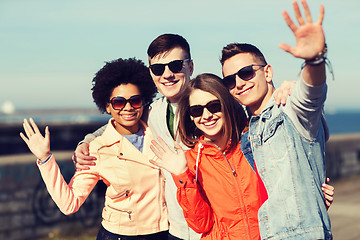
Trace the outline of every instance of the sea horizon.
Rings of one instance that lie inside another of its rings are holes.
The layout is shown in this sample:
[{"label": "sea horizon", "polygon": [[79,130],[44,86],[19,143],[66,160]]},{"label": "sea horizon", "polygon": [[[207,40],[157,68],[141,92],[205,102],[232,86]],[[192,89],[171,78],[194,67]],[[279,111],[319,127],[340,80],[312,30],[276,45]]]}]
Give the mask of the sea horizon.
[{"label": "sea horizon", "polygon": [[[32,117],[37,123],[46,125],[57,124],[76,124],[99,123],[106,123],[111,117],[111,115],[99,113],[99,110],[94,107],[89,107],[87,108],[65,108],[53,109],[49,108],[37,109],[18,109],[12,113],[8,113],[0,112],[0,126],[17,125],[22,123],[23,119]],[[331,134],[345,134],[360,133],[360,109],[333,109],[329,110],[325,110],[325,116],[330,133]]]}]

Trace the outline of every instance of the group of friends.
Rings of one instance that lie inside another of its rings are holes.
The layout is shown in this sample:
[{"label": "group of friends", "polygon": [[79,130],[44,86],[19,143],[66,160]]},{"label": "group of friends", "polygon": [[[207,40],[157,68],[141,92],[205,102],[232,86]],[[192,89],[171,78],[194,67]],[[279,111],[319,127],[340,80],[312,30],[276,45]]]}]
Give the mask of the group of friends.
[{"label": "group of friends", "polygon": [[[327,47],[323,30],[324,7],[321,5],[318,20],[313,22],[307,2],[303,0],[304,18],[297,2],[293,3],[297,24],[283,11],[283,17],[296,38],[296,47],[280,44],[280,48],[297,58],[304,59],[300,79],[295,83],[286,82],[279,90],[275,90],[273,82],[273,69],[258,48],[249,43],[232,43],[225,46],[221,52],[222,78],[208,72],[191,79],[194,67],[189,44],[182,36],[175,34],[162,34],[152,41],[147,50],[149,66],[134,58],[114,60],[106,63],[93,77],[92,97],[99,110],[112,116],[106,125],[85,137],[75,150],[73,160],[77,169],[69,184],[64,180],[50,148],[50,134],[48,126],[43,136],[33,119],[24,119],[24,133],[19,134],[37,158],[36,162],[50,195],[64,214],[72,214],[79,209],[100,179],[107,185],[101,225],[96,239],[145,239],[186,239],[332,239],[330,220],[327,210],[333,200],[334,188],[327,183],[325,168],[325,143],[329,135],[324,116],[323,109],[327,91],[326,78]],[[153,102],[158,91],[163,95]]]}]

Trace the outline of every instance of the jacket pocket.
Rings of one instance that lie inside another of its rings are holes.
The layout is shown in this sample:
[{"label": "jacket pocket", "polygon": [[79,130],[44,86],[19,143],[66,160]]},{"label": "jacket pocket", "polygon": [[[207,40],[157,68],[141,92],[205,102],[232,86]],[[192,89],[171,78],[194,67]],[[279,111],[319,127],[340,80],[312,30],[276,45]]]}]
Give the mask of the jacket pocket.
[{"label": "jacket pocket", "polygon": [[282,124],[284,121],[284,116],[281,114],[275,118],[271,120],[271,121],[264,130],[263,135],[263,141],[264,143],[270,139],[276,132],[276,131],[280,130],[279,128]]},{"label": "jacket pocket", "polygon": [[117,192],[117,191],[113,189],[114,190],[110,192],[110,190],[107,194],[107,196],[115,202],[117,202],[121,201],[126,198],[128,198],[130,194],[130,190],[124,190],[120,192]]},{"label": "jacket pocket", "polygon": [[106,206],[114,211],[114,215],[113,213],[114,217],[115,215],[119,215],[119,217],[124,215],[127,216],[128,220],[130,220],[131,222],[132,218],[132,212],[133,214],[132,210],[129,210],[121,209],[108,205]]}]

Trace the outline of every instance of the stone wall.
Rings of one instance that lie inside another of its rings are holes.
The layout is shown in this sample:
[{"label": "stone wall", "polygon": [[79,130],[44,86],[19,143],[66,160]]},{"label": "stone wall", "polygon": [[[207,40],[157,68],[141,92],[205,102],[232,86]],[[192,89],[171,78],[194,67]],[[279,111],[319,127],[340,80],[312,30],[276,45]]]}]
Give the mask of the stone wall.
[{"label": "stone wall", "polygon": [[[103,206],[105,185],[101,182],[97,185],[83,205],[77,213],[67,216],[61,213],[49,195],[41,178],[40,173],[35,163],[35,158],[30,153],[16,156],[0,158],[0,239],[15,240],[37,239],[46,236],[56,228],[61,231],[69,231],[74,228],[80,229],[84,229],[95,226],[99,226],[102,207]],[[74,172],[74,166],[71,160],[72,152],[54,152],[64,178],[69,181]]]},{"label": "stone wall", "polygon": [[[78,212],[67,217],[61,213],[50,197],[42,180],[33,155],[29,151],[18,135],[21,130],[20,126],[14,127],[1,128],[0,141],[0,147],[2,154],[0,152],[0,239],[15,240],[25,240],[36,239],[46,236],[55,229],[62,231],[69,231],[75,227],[79,229],[86,229],[93,226],[99,226],[104,197],[105,186],[102,182],[97,185],[85,203]],[[350,135],[334,135],[330,137],[326,147],[327,175],[334,181],[360,174],[360,133]],[[83,138],[86,133],[91,132],[98,128],[100,124],[78,125],[66,125],[50,126],[52,150],[59,164],[64,177],[68,181],[74,173],[74,168],[71,158],[73,150],[78,142]],[[44,130],[44,125],[39,127]]]},{"label": "stone wall", "polygon": [[[49,124],[51,150],[71,150],[75,149],[78,143],[83,139],[86,134],[91,133],[97,129],[105,124],[107,122],[99,122],[97,123],[53,123]],[[0,124],[0,155],[9,155],[16,154],[27,153],[30,151],[19,135],[20,132],[24,132],[22,124]],[[44,123],[37,123],[40,130],[44,135],[44,130],[46,126]]]},{"label": "stone wall", "polygon": [[332,135],[326,145],[326,156],[327,170],[327,174],[332,180],[336,180],[360,175],[360,134],[348,134],[344,135]]}]

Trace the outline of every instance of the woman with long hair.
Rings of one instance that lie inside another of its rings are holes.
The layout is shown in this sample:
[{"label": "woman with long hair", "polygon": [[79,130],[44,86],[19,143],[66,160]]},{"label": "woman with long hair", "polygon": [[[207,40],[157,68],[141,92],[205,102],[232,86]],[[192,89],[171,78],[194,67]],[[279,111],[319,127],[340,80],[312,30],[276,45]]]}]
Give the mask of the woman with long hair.
[{"label": "woman with long hair", "polygon": [[185,153],[180,146],[176,144],[176,152],[172,151],[162,139],[158,139],[160,143],[153,141],[152,149],[161,161],[150,160],[152,163],[171,172],[178,188],[177,197],[189,226],[202,235],[202,239],[260,239],[257,212],[262,203],[267,197],[266,191],[257,173],[255,163],[247,161],[242,153],[240,141],[241,134],[247,123],[243,109],[223,85],[220,78],[212,74],[201,74],[191,81],[183,93],[178,106],[179,126],[178,133],[185,144],[192,148]]}]

